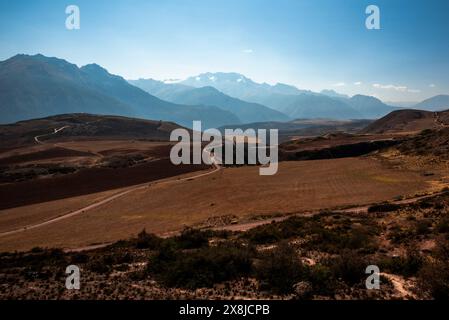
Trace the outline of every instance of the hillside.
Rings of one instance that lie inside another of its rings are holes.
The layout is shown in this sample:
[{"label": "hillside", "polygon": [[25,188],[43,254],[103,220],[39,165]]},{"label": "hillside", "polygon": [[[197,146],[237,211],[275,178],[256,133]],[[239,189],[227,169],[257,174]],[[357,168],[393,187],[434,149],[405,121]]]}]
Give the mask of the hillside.
[{"label": "hillside", "polygon": [[332,98],[325,95],[302,93],[304,94],[293,95],[273,94],[265,96],[255,96],[251,98],[251,101],[257,102],[263,104],[280,111],[286,114],[292,118],[317,118],[340,119],[361,119],[365,117],[362,114],[356,111],[355,109],[339,99]]},{"label": "hillside", "polygon": [[155,97],[140,89],[131,85],[121,77],[110,74],[103,68],[94,64],[88,65],[81,68],[62,59],[51,58],[40,55],[31,56],[27,55],[17,55],[0,63],[0,104],[1,123],[6,123],[58,114],[84,112],[137,117],[141,118],[173,121],[186,126],[191,126],[192,120],[202,120],[205,126],[214,127],[226,124],[239,122],[237,117],[230,113],[215,107],[205,106],[186,106],[167,102]]},{"label": "hillside", "polygon": [[449,124],[448,117],[449,112],[434,112],[419,110],[408,109],[395,111],[382,118],[374,122],[365,128],[361,133],[371,133],[404,132],[414,132],[424,130],[426,129],[439,128],[445,125]]},{"label": "hillside", "polygon": [[440,111],[449,109],[449,95],[439,95],[432,97],[421,102],[414,106],[414,108],[423,110],[436,111]]},{"label": "hillside", "polygon": [[243,123],[266,121],[286,121],[290,119],[285,114],[256,103],[250,103],[224,94],[212,87],[202,87],[174,94],[167,100],[177,103],[182,103],[200,105],[209,105],[218,107],[224,110],[229,111],[236,115]]},{"label": "hillside", "polygon": [[[94,139],[110,139],[114,138],[125,139],[138,139],[161,140],[168,141],[172,130],[180,127],[175,123],[131,118],[116,116],[109,116],[86,114],[64,114],[40,119],[28,120],[6,125],[0,125],[0,147],[1,149],[30,144],[36,144],[35,137],[42,136],[38,139],[42,141],[58,139],[62,140],[66,137],[72,140],[83,139],[87,138]],[[57,135],[51,135],[54,130],[64,127]]]},{"label": "hillside", "polygon": [[428,130],[424,131],[420,134],[400,144],[398,148],[402,153],[421,156],[427,156],[432,155],[441,158],[445,159],[449,159],[449,126],[439,130]]}]

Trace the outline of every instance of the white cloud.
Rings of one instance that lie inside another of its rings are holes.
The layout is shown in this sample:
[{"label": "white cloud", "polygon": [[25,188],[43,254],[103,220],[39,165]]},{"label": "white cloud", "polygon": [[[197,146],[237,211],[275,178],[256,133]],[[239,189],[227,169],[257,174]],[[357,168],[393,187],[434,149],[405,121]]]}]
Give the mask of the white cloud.
[{"label": "white cloud", "polygon": [[359,86],[363,83],[359,81],[356,82],[354,82],[354,85]]},{"label": "white cloud", "polygon": [[431,88],[435,88],[437,86],[434,84],[429,84],[430,89]]},{"label": "white cloud", "polygon": [[376,83],[372,86],[378,89],[394,90],[397,91],[402,92],[417,93],[421,92],[420,90],[416,89],[411,89],[406,86],[400,85],[391,85],[393,84],[385,85]]},{"label": "white cloud", "polygon": [[332,85],[335,87],[342,87],[346,85],[344,82],[339,82]]},{"label": "white cloud", "polygon": [[253,53],[253,50],[251,49],[245,49],[244,48],[243,53],[249,54]]}]

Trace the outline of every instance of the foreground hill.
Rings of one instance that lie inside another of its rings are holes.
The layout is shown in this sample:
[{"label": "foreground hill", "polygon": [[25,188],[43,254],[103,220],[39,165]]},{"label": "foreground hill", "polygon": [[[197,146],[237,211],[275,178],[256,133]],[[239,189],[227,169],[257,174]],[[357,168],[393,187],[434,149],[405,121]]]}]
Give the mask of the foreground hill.
[{"label": "foreground hill", "polygon": [[121,77],[109,73],[100,66],[93,64],[79,68],[75,65],[61,59],[46,57],[42,55],[18,55],[0,63],[0,106],[1,122],[6,123],[64,113],[87,112],[101,114],[107,114],[173,121],[187,126],[191,124],[193,120],[202,120],[205,126],[215,127],[226,124],[239,123],[238,119],[231,113],[215,107],[205,106],[186,106],[167,102],[155,97],[140,89],[131,85]]},{"label": "foreground hill", "polygon": [[412,155],[425,156],[430,156],[430,155],[445,159],[449,159],[449,126],[439,130],[426,130],[414,137],[400,144],[397,148],[403,153]]},{"label": "foreground hill", "polygon": [[449,111],[434,112],[419,110],[408,109],[404,110],[400,110],[392,112],[386,116],[372,123],[361,132],[366,133],[375,133],[398,132],[414,132],[429,129],[437,129],[449,125]]},{"label": "foreground hill", "polygon": [[[16,146],[23,146],[29,144],[36,144],[35,137],[39,137],[39,141],[44,141],[58,139],[70,138],[70,140],[88,139],[138,139],[159,140],[168,141],[172,130],[181,127],[175,123],[131,118],[116,116],[109,116],[86,114],[64,114],[40,119],[28,120],[6,125],[0,125],[0,148],[12,148]],[[54,129],[59,129],[64,127],[64,129],[53,135]]]}]

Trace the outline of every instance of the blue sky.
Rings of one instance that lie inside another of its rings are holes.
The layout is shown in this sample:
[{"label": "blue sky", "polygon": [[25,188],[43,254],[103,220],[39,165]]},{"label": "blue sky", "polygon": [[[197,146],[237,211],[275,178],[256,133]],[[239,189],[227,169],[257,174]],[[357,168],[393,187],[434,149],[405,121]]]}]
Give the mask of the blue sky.
[{"label": "blue sky", "polygon": [[[157,79],[182,78],[204,72],[239,72],[259,82],[282,82],[317,91],[326,88],[349,94],[361,93],[373,95],[388,101],[418,101],[436,94],[449,93],[449,0],[414,1],[410,0],[275,0],[97,0],[93,1],[75,0],[0,0],[0,60],[4,60],[18,53],[41,54],[60,57],[79,65],[95,62],[103,66],[113,73],[129,78],[149,77]],[[71,4],[79,5],[81,13],[81,29],[69,31],[65,27],[65,7]],[[365,25],[365,8],[371,4],[379,6],[381,14],[381,30],[366,30]]]}]

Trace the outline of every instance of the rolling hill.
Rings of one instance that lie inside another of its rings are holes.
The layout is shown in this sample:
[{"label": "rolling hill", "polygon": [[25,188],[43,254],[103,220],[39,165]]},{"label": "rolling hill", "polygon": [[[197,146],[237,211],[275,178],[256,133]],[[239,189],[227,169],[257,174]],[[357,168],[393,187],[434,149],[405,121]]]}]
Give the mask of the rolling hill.
[{"label": "rolling hill", "polygon": [[[10,148],[16,146],[23,146],[29,144],[36,144],[35,137],[41,135],[47,135],[40,138],[43,142],[47,140],[70,138],[70,140],[89,139],[138,139],[159,140],[168,141],[172,130],[181,127],[171,122],[148,120],[116,116],[111,116],[87,114],[63,114],[44,118],[22,121],[12,124],[0,125],[0,138],[1,136],[0,148]],[[51,135],[54,129],[58,129],[64,127],[66,128],[60,131],[54,136]]]},{"label": "rolling hill", "polygon": [[374,122],[365,128],[361,133],[370,133],[372,134],[377,133],[400,132],[415,132],[427,129],[438,129],[449,125],[449,111],[437,112],[433,112],[421,110],[405,109],[407,110],[399,110],[392,112],[386,116]]},{"label": "rolling hill", "polygon": [[136,117],[150,119],[174,121],[185,126],[191,126],[193,120],[202,120],[205,127],[217,127],[225,124],[238,123],[238,118],[231,113],[212,106],[193,106],[179,105],[161,100],[130,84],[121,77],[110,74],[103,68],[94,64],[88,65],[81,68],[62,59],[46,57],[42,55],[17,55],[7,60],[0,62],[0,105],[1,123],[11,123],[17,121],[65,113],[87,112],[101,114],[107,114]]}]

